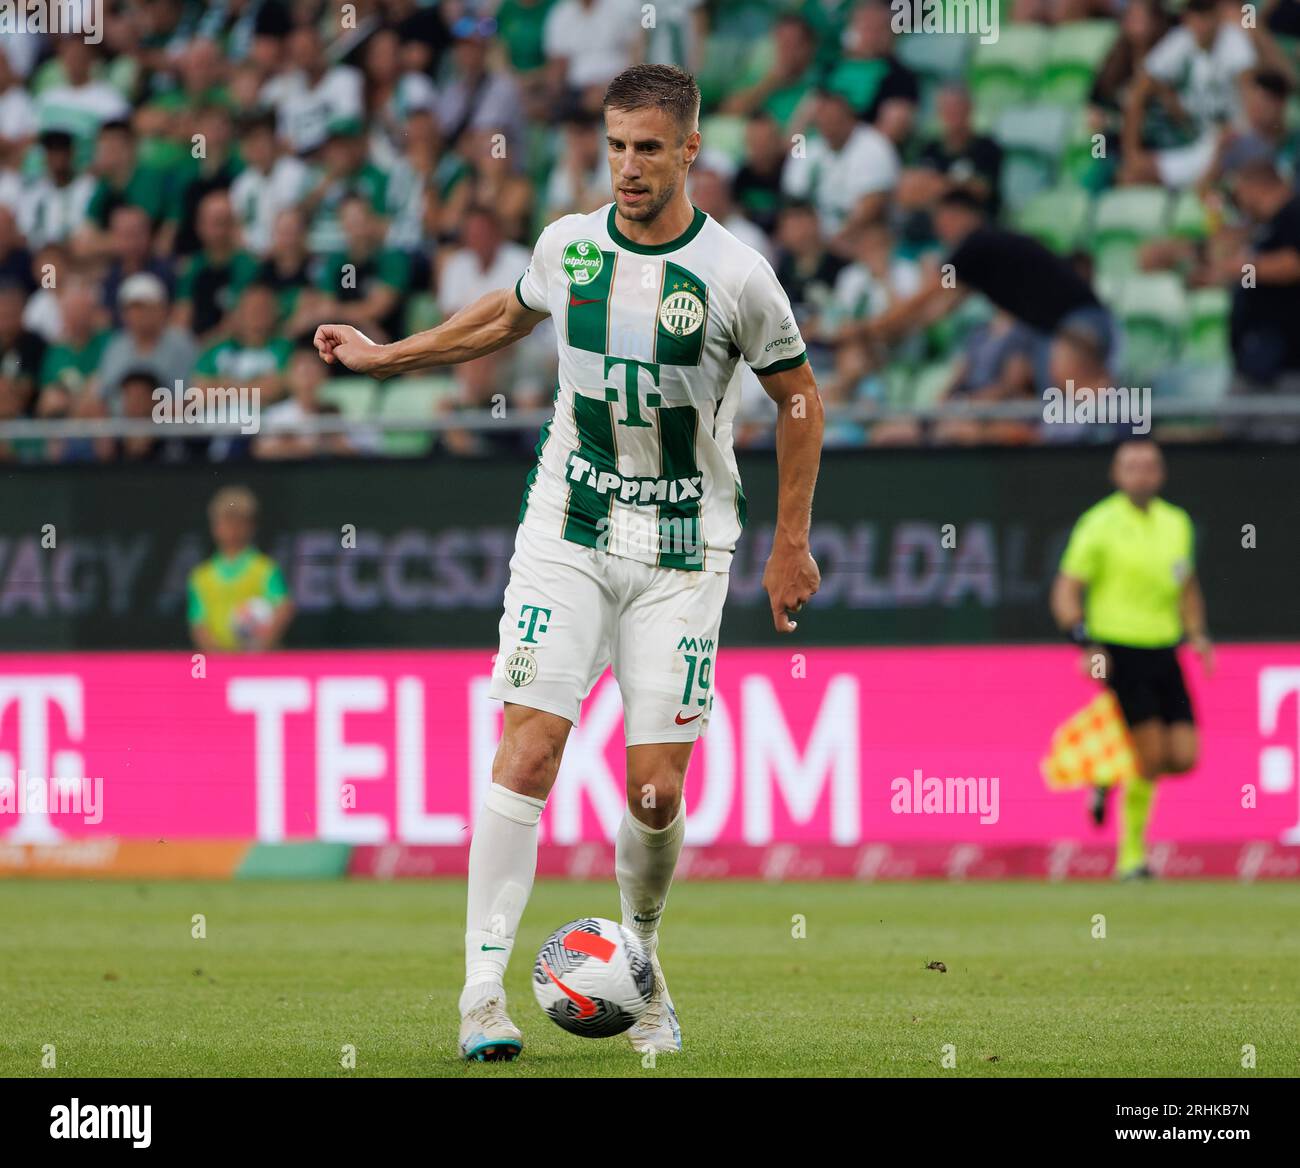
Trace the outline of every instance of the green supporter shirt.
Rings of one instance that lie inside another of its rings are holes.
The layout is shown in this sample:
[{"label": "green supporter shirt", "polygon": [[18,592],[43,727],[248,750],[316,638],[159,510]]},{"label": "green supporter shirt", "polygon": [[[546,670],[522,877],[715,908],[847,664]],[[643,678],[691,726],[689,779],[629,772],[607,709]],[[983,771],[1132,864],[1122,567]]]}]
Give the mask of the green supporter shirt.
[{"label": "green supporter shirt", "polygon": [[1087,635],[1100,642],[1140,648],[1164,648],[1178,645],[1183,635],[1180,604],[1183,587],[1194,571],[1194,528],[1186,511],[1156,497],[1144,512],[1118,491],[1086,511],[1076,523],[1060,565],[1061,573],[1083,582],[1087,589],[1085,608]]},{"label": "green supporter shirt", "polygon": [[169,198],[171,187],[166,173],[144,166],[137,166],[123,188],[117,190],[105,179],[99,179],[87,208],[87,217],[101,229],[107,229],[112,211],[119,205],[128,205],[143,208],[155,224],[168,217],[172,209]]},{"label": "green supporter shirt", "polygon": [[111,337],[111,331],[103,330],[91,337],[84,347],[77,348],[65,343],[52,344],[46,351],[40,370],[40,383],[42,387],[55,383],[63,385],[71,392],[79,392],[88,378],[96,372],[105,349]]},{"label": "green supporter shirt", "polygon": [[273,560],[251,547],[231,558],[217,554],[194,569],[188,580],[188,618],[190,625],[204,625],[220,648],[231,649],[240,647],[239,616],[250,601],[263,600],[275,606],[287,597],[288,591],[282,572]]}]

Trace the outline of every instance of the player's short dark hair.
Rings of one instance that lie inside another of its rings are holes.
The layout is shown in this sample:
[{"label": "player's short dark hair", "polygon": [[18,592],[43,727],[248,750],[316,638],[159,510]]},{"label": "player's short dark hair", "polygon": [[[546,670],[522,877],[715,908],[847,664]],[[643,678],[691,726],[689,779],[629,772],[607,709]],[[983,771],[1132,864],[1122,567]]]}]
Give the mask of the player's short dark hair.
[{"label": "player's short dark hair", "polygon": [[678,66],[642,63],[626,68],[611,81],[604,96],[603,109],[626,111],[655,108],[667,113],[681,130],[683,139],[697,128],[701,93],[693,76]]}]

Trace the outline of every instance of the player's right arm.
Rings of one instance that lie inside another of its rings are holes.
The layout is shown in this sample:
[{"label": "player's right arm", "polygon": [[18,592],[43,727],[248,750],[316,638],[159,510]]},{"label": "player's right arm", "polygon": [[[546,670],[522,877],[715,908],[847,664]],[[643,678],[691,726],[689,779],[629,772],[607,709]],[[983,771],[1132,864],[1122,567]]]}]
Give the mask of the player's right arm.
[{"label": "player's right arm", "polygon": [[352,325],[328,324],[318,327],[313,342],[326,364],[340,363],[352,371],[381,379],[412,373],[426,368],[466,362],[506,347],[528,335],[548,314],[526,308],[511,288],[490,291],[434,328],[388,344],[376,344]]}]

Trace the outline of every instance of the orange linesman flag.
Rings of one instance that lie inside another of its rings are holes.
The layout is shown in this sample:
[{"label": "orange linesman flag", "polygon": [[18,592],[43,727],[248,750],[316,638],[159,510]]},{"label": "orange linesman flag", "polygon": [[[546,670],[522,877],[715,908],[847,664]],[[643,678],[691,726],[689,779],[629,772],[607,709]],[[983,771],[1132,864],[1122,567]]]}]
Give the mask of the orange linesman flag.
[{"label": "orange linesman flag", "polygon": [[1053,734],[1048,754],[1041,762],[1042,773],[1048,787],[1055,790],[1075,789],[1086,785],[1109,786],[1125,781],[1138,773],[1136,758],[1127,726],[1113,692],[1108,689],[1058,727]]}]

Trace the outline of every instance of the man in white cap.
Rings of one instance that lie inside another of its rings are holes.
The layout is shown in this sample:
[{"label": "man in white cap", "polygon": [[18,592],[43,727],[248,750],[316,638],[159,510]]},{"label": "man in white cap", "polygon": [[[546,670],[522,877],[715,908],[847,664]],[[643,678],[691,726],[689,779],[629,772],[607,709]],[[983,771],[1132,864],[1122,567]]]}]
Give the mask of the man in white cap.
[{"label": "man in white cap", "polygon": [[170,388],[177,379],[185,383],[193,371],[197,356],[197,348],[193,338],[187,331],[168,324],[168,299],[165,286],[155,274],[140,271],[122,282],[117,296],[125,327],[115,332],[104,352],[96,390],[111,407],[115,407],[124,375],[131,370],[150,370],[156,375],[156,385]]}]

